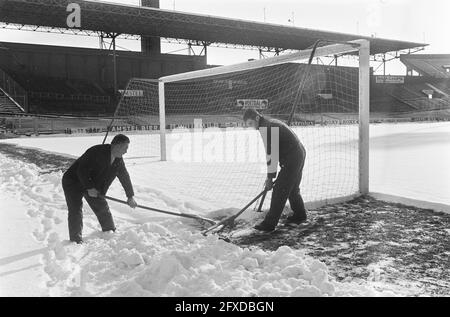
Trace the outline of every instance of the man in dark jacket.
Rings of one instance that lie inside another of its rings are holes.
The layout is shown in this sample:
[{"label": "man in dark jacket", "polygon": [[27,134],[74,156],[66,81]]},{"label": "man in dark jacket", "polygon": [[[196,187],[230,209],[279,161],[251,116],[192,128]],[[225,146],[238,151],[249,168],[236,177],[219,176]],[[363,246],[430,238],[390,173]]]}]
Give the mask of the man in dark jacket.
[{"label": "man in dark jacket", "polygon": [[[255,226],[255,229],[269,232],[275,229],[278,223],[287,200],[289,199],[290,204],[293,214],[288,218],[288,222],[299,223],[306,221],[307,216],[303,200],[300,194],[300,184],[306,156],[306,152],[304,147],[294,132],[284,122],[274,119],[265,117],[252,108],[245,111],[243,119],[246,125],[259,130],[266,150],[268,170],[265,188],[269,190],[273,189],[271,204],[270,209],[262,223]],[[281,168],[275,183],[275,185],[273,180],[277,175],[278,162]]]},{"label": "man in dark jacket", "polygon": [[82,217],[82,199],[83,196],[97,217],[103,231],[115,231],[116,229],[108,204],[104,197],[114,179],[118,177],[123,187],[128,198],[128,205],[134,209],[137,205],[133,197],[134,193],[131,181],[122,157],[127,151],[130,141],[128,137],[119,133],[113,139],[111,144],[107,144],[97,145],[90,148],[80,157],[76,160],[64,174],[62,179],[62,183],[68,209],[68,223],[70,240],[79,244],[82,244],[82,230],[83,226]]}]

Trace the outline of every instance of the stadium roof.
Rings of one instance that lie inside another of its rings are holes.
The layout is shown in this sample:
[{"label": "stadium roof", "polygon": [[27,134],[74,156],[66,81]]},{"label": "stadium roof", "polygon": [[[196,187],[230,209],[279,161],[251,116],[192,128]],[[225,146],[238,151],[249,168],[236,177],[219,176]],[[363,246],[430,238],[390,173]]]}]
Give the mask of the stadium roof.
[{"label": "stadium roof", "polygon": [[66,8],[69,3],[78,3],[81,8],[81,30],[137,35],[198,41],[212,43],[219,43],[270,48],[301,50],[309,47],[318,39],[324,39],[334,41],[348,41],[358,39],[368,39],[371,43],[371,54],[385,53],[422,47],[428,44],[382,39],[355,35],[279,25],[203,15],[136,6],[94,1],[76,0],[0,0],[0,23],[52,28],[60,30],[69,30],[66,24],[67,13]]},{"label": "stadium roof", "polygon": [[416,71],[420,74],[424,76],[429,76],[437,78],[450,78],[450,54],[420,54],[414,55],[406,54],[400,56],[400,60],[408,67]]}]

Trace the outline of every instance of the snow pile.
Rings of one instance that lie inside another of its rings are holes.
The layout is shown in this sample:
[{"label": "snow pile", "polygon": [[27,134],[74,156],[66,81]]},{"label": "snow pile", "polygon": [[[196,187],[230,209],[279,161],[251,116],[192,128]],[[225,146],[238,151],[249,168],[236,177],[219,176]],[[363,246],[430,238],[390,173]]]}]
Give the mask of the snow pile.
[{"label": "snow pile", "polygon": [[[47,278],[46,286],[51,296],[371,296],[396,294],[378,292],[365,281],[341,283],[334,280],[325,264],[306,255],[301,251],[284,246],[275,251],[242,248],[220,240],[215,236],[205,237],[186,222],[175,218],[149,218],[145,212],[132,211],[128,208],[111,204],[118,230],[115,234],[99,233],[99,225],[89,207],[85,205],[84,222],[85,245],[70,244],[67,240],[66,204],[60,183],[61,173],[40,174],[36,166],[0,156],[0,190],[7,192],[24,203],[26,210],[8,210],[12,212],[26,214],[31,222],[39,223],[39,228],[32,235],[47,247],[40,258]],[[140,189],[145,189],[145,184],[141,184]]]},{"label": "snow pile", "polygon": [[[301,251],[284,246],[273,252],[267,252],[257,248],[250,250],[223,241],[214,236],[205,237],[196,232],[190,232],[183,223],[167,220],[160,224],[147,224],[135,225],[122,232],[103,238],[88,239],[83,247],[90,250],[78,263],[85,275],[73,268],[80,276],[76,278],[72,277],[72,281],[80,281],[80,288],[68,288],[68,277],[61,278],[55,274],[61,274],[59,269],[51,276],[61,281],[57,294],[64,295],[121,296],[363,296],[396,295],[388,292],[381,293],[366,285],[354,283],[338,283],[329,274],[327,266],[323,263],[306,255]],[[55,257],[52,262],[54,266],[61,266],[63,271],[67,266],[66,258],[59,260]]]}]

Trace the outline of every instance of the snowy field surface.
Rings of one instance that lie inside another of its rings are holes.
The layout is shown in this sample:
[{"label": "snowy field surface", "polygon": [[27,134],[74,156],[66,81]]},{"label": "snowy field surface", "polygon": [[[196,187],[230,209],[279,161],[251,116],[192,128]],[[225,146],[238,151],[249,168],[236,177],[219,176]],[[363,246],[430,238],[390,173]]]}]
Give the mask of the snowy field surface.
[{"label": "snowy field surface", "polygon": [[[84,228],[85,244],[81,246],[68,244],[65,200],[60,183],[62,172],[43,168],[28,161],[15,160],[0,153],[0,222],[5,228],[2,232],[2,246],[0,252],[0,295],[20,295],[32,285],[40,291],[28,291],[36,295],[65,296],[289,296],[403,295],[365,281],[337,282],[325,264],[299,250],[283,247],[273,251],[243,248],[223,241],[214,236],[203,237],[192,222],[160,216],[111,202],[111,208],[119,231],[113,235],[98,233],[98,223],[89,207],[85,205]],[[420,124],[377,125],[371,127],[371,191],[426,200],[450,205],[450,124],[446,123]],[[255,163],[249,173],[248,166],[224,164],[220,165],[229,175],[223,178],[213,179],[217,172],[217,164],[213,162],[205,167],[205,163],[167,162],[137,158],[126,161],[135,184],[136,198],[140,204],[182,212],[189,212],[208,216],[212,212],[229,214],[260,189],[264,175],[261,169],[261,162]],[[349,169],[355,165],[355,127],[326,129],[334,137],[335,151],[315,161],[322,165],[315,166],[313,139],[316,134],[324,145],[330,139],[324,134],[299,129],[299,134],[311,144],[309,152],[311,175],[306,174],[303,189],[307,201],[315,198],[318,188],[331,196],[354,192],[357,188],[354,181],[356,171]],[[54,152],[74,157],[81,154],[90,146],[101,142],[101,136],[88,137],[46,137],[11,139],[2,142]],[[333,178],[338,186],[332,189],[313,184],[318,175],[327,175],[334,170]],[[111,188],[109,195],[122,198],[123,191],[117,181]],[[158,141],[155,137],[152,141],[152,155],[156,155]],[[246,178],[250,185],[242,181],[242,173],[247,173]],[[240,184],[234,191],[231,185]]]},{"label": "snowy field surface", "polygon": [[[252,135],[246,140],[255,140],[259,142],[256,152],[258,161],[240,163],[214,162],[227,155],[218,155],[212,150],[208,150],[208,145],[203,147],[205,162],[196,162],[197,157],[184,154],[195,151],[195,141],[186,133],[168,135],[168,162],[159,162],[159,136],[132,135],[127,164],[134,182],[144,188],[144,195],[156,188],[170,196],[180,197],[179,201],[170,201],[171,205],[193,204],[193,209],[188,208],[190,212],[223,208],[235,202],[233,206],[238,208],[261,189],[261,184],[264,180],[263,148],[258,136]],[[370,126],[370,191],[450,205],[450,169],[448,165],[450,161],[450,122],[442,123],[420,123],[378,124]],[[350,195],[357,191],[357,141],[358,132],[355,126],[337,127],[297,128],[296,131],[307,149],[307,157],[304,176],[302,183],[302,192],[306,201]],[[4,140],[0,141],[62,154],[77,158],[90,146],[101,143],[103,136],[42,137]],[[243,140],[235,139],[234,156],[238,162]],[[188,150],[176,146],[183,137],[182,144],[189,144]],[[223,141],[212,134],[207,142]],[[244,152],[244,159],[251,155]],[[242,131],[236,131],[235,134],[242,135]]]}]

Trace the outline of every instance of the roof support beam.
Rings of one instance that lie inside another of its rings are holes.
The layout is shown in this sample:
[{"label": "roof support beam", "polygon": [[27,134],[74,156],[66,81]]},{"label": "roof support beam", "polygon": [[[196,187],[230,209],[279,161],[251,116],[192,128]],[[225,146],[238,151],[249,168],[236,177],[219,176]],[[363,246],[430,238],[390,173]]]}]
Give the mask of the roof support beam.
[{"label": "roof support beam", "polygon": [[[427,44],[370,37],[364,37],[359,35],[320,30],[315,30],[298,27],[250,21],[167,10],[131,5],[120,4],[101,1],[76,0],[83,12],[82,29],[76,28],[70,29],[65,18],[67,16],[66,7],[70,1],[66,0],[0,0],[0,22],[32,26],[63,30],[68,33],[83,34],[90,32],[104,31],[125,34],[141,35],[145,37],[176,38],[188,40],[194,40],[258,47],[276,47],[284,49],[302,50],[307,48],[318,39],[327,39],[333,41],[349,41],[363,38],[371,41],[371,54],[383,53],[425,46]],[[156,2],[157,0],[148,0],[144,2]]]}]

